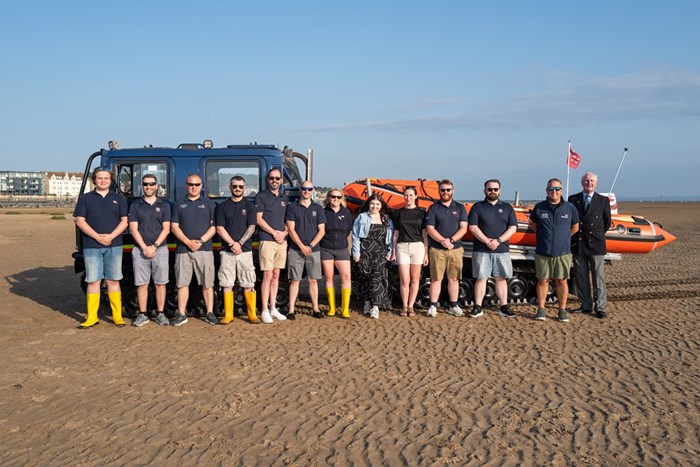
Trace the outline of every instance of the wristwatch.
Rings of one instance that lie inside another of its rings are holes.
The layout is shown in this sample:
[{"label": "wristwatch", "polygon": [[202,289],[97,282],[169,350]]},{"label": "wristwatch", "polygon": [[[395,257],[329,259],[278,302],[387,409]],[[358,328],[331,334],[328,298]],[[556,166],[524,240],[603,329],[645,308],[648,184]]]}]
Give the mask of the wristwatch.
[{"label": "wristwatch", "polygon": [[157,242],[156,241],[153,245],[155,248],[159,248],[160,246],[161,245]]}]

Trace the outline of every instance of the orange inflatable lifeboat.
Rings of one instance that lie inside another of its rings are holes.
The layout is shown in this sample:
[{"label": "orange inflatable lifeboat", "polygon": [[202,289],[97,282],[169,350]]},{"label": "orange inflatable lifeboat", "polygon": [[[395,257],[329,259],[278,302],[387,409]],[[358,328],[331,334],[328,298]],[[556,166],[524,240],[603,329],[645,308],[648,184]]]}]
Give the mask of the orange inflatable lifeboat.
[{"label": "orange inflatable lifeboat", "polygon": [[[418,206],[426,209],[439,198],[438,181],[420,179],[412,180],[376,179],[375,178],[357,180],[346,185],[343,189],[348,207],[355,215],[367,199],[369,190],[373,193],[379,193],[391,209],[396,209],[404,206],[403,190],[408,187],[416,188]],[[642,254],[651,252],[657,248],[674,241],[676,237],[666,231],[658,224],[648,220],[641,216],[613,214],[611,227],[606,234],[607,249],[609,253],[627,254],[631,253]],[[530,227],[529,216],[533,206],[515,206],[518,223],[518,230],[510,239],[510,245],[529,246],[535,246],[535,234]],[[470,242],[474,241],[471,234],[467,233],[463,240]],[[464,203],[468,212],[473,203]]]}]

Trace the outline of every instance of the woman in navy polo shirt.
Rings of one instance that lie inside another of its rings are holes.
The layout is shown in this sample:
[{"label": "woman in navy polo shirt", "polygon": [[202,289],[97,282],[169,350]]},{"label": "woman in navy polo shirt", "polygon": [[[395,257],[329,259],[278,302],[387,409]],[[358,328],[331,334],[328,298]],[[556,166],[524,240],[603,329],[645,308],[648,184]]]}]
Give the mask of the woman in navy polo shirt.
[{"label": "woman in navy polo shirt", "polygon": [[326,286],[326,293],[329,305],[328,316],[334,316],[336,312],[334,282],[334,272],[337,268],[341,281],[341,316],[346,319],[350,318],[349,309],[351,290],[351,271],[348,238],[352,229],[352,214],[345,206],[344,193],[339,189],[335,188],[328,191],[324,204],[324,211],[327,219],[325,234],[320,244],[322,265]]}]

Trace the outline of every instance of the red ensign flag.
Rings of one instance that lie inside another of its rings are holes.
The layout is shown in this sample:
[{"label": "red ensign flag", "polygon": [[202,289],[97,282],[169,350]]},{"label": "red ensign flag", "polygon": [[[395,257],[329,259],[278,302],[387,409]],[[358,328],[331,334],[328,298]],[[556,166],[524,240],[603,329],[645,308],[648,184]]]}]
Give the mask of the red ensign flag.
[{"label": "red ensign flag", "polygon": [[578,153],[574,152],[572,148],[570,146],[569,149],[568,165],[572,168],[576,169],[580,163],[581,162],[581,158]]}]

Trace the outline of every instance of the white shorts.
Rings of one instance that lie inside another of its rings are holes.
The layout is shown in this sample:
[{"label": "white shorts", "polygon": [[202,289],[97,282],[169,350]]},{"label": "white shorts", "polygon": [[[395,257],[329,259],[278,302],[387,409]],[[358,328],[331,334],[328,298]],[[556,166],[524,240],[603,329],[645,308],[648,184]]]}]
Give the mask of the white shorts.
[{"label": "white shorts", "polygon": [[423,264],[426,252],[425,245],[421,242],[401,242],[397,244],[396,253],[397,264],[408,264],[421,265]]}]

